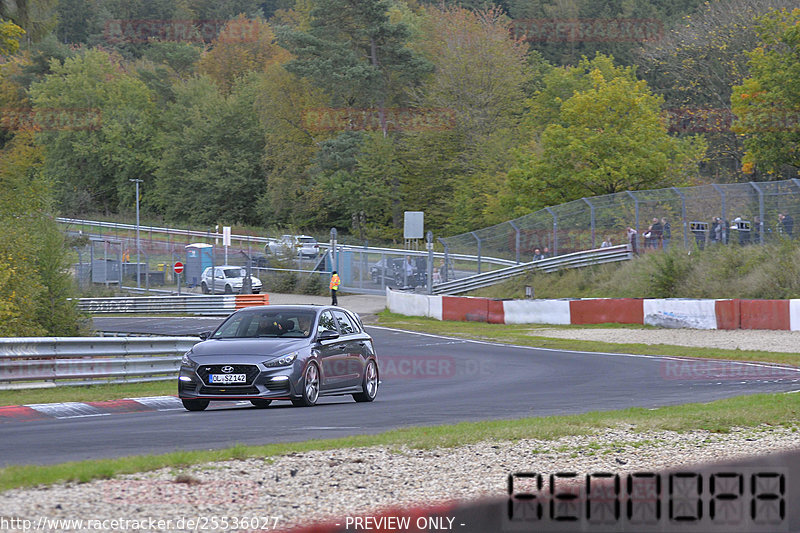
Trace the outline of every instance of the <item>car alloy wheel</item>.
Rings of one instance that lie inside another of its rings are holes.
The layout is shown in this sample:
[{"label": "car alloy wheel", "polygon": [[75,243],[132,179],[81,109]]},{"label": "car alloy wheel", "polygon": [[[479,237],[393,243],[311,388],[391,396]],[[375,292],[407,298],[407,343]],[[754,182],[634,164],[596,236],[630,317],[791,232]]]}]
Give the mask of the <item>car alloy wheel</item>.
[{"label": "car alloy wheel", "polygon": [[225,294],[232,294],[233,292],[233,290],[231,286],[230,285],[226,285],[224,290]]},{"label": "car alloy wheel", "polygon": [[189,411],[202,411],[206,409],[209,404],[209,400],[201,400],[183,399],[182,402],[183,406]]},{"label": "car alloy wheel", "polygon": [[292,403],[296,406],[306,406],[306,407],[315,405],[319,396],[319,386],[320,388],[319,371],[317,365],[312,362],[307,367],[304,373],[302,397],[300,399],[292,400]]},{"label": "car alloy wheel", "polygon": [[374,360],[369,360],[365,369],[362,384],[362,392],[357,394],[353,394],[353,397],[356,402],[371,402],[376,398],[379,381],[377,366]]}]

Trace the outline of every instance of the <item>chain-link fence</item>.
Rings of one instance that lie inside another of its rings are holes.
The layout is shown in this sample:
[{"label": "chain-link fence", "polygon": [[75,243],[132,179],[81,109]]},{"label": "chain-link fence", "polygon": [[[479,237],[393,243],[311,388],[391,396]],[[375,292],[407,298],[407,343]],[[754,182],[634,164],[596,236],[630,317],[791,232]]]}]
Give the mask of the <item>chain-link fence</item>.
[{"label": "chain-link fence", "polygon": [[[203,270],[210,267],[234,266],[250,270],[251,275],[259,278],[263,284],[263,291],[320,294],[326,292],[329,274],[321,254],[316,257],[296,257],[288,251],[284,254],[266,253],[263,242],[249,242],[245,239],[235,240],[226,250],[217,236],[178,235],[174,234],[143,232],[137,244],[135,232],[128,229],[116,231],[108,227],[93,227],[91,234],[73,225],[67,228],[67,234],[73,238],[73,270],[80,289],[85,291],[94,286],[140,288],[146,290],[177,292],[179,280],[173,269],[174,263],[183,262],[184,270],[180,277],[180,290],[187,292],[201,292]],[[215,292],[220,292],[225,288],[223,283]]]},{"label": "chain-link fence", "polygon": [[782,181],[723,184],[624,192],[582,199],[545,209],[493,226],[439,240],[450,254],[466,254],[509,259],[519,262],[530,261],[537,249],[546,257],[601,247],[603,243],[624,244],[631,242],[637,249],[704,246],[715,243],[763,244],[782,236],[792,237],[795,217],[800,216],[800,179]]}]

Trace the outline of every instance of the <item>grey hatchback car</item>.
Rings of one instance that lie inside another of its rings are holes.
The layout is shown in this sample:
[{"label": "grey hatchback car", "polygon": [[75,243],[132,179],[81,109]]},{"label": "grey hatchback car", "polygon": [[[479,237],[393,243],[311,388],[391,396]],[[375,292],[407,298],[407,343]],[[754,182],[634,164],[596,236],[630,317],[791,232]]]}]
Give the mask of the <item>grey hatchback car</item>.
[{"label": "grey hatchback car", "polygon": [[245,308],[233,313],[213,331],[200,334],[203,340],[183,356],[178,379],[178,394],[186,410],[203,411],[211,400],[233,401],[248,400],[256,407],[265,408],[274,400],[290,400],[295,406],[313,406],[321,396],[350,395],[358,402],[371,402],[376,398],[379,382],[378,362],[373,340],[366,332],[358,315],[341,307],[329,306],[298,305],[294,306],[262,306]]}]

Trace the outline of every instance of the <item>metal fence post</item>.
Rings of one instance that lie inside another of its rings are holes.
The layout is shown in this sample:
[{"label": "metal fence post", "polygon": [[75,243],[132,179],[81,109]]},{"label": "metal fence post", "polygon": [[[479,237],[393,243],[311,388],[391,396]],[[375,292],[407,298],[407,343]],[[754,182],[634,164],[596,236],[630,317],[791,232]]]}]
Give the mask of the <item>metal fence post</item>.
[{"label": "metal fence post", "polygon": [[429,230],[426,235],[427,261],[427,294],[432,294],[433,276],[433,250],[434,246],[433,241],[433,233]]},{"label": "metal fence post", "polygon": [[441,273],[442,278],[442,282],[448,281],[449,267],[449,245],[441,238],[436,239],[443,245],[444,249],[444,267]]},{"label": "metal fence post", "polygon": [[683,228],[684,246],[685,249],[689,249],[688,248],[687,217],[686,212],[686,206],[685,195],[681,190],[676,187],[672,187],[672,190],[678,194],[681,199],[681,215]]},{"label": "metal fence post", "polygon": [[590,208],[590,213],[592,241],[592,249],[596,248],[596,230],[595,207],[587,198],[583,197],[582,199]]},{"label": "metal fence post", "polygon": [[635,225],[634,229],[636,230],[636,249],[639,250],[639,203],[638,198],[634,195],[632,191],[626,191],[627,195],[628,195],[634,200],[635,216]]},{"label": "metal fence post", "polygon": [[552,256],[554,257],[558,255],[558,234],[557,236],[558,225],[557,216],[550,207],[545,207],[546,211],[553,217],[553,245]]},{"label": "metal fence post", "polygon": [[759,223],[758,227],[760,243],[763,245],[765,241],[764,234],[764,198],[762,189],[754,182],[749,182],[752,187],[757,191],[759,200]]},{"label": "metal fence post", "polygon": [[337,232],[336,228],[331,228],[330,233],[330,248],[331,268],[330,266],[331,271],[337,270],[336,257]]},{"label": "metal fence post", "polygon": [[477,274],[481,274],[481,240],[473,230],[470,234],[476,239],[477,243]]},{"label": "metal fence post", "polygon": [[520,230],[512,220],[509,223],[515,231],[515,249],[516,263],[519,264],[520,262]]},{"label": "metal fence post", "polygon": [[727,222],[726,201],[726,195],[724,189],[717,184],[711,184],[719,193],[721,198],[721,214],[723,222]]}]

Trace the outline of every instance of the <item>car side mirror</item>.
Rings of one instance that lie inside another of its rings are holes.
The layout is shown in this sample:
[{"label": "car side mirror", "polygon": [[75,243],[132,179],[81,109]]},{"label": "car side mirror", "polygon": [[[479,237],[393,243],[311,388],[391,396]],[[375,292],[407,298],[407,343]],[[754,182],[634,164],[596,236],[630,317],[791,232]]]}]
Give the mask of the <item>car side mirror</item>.
[{"label": "car side mirror", "polygon": [[211,337],[211,331],[204,331],[199,333],[199,337],[201,340],[202,341],[206,340]]},{"label": "car side mirror", "polygon": [[339,337],[339,333],[335,331],[331,330],[325,330],[318,335],[318,340],[320,341],[336,339]]}]

